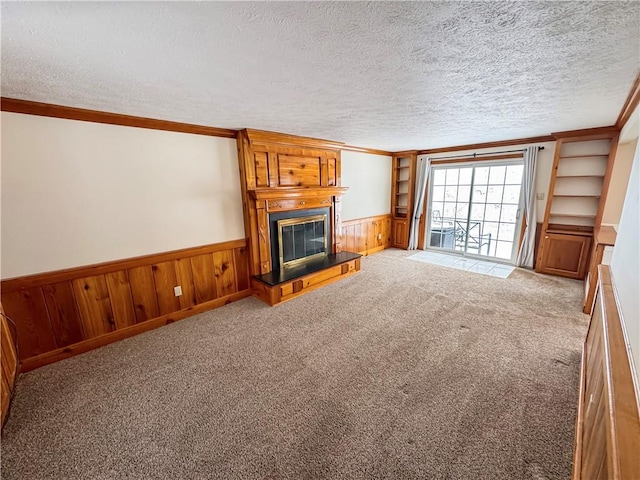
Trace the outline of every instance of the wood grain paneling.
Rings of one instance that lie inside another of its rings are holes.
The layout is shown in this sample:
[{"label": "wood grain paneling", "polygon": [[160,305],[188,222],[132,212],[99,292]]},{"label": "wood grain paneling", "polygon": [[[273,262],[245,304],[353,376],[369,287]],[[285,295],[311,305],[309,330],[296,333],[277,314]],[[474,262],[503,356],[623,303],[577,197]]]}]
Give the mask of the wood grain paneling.
[{"label": "wood grain paneling", "polygon": [[137,323],[145,321],[160,315],[157,296],[156,297],[155,283],[152,270],[150,265],[146,265],[129,269],[128,273],[132,287],[132,294],[134,305],[135,315]]},{"label": "wood grain paneling", "polygon": [[[17,322],[20,359],[34,368],[184,317],[196,312],[223,305],[228,302],[250,294],[246,240],[241,240],[95,265],[2,281],[2,300],[8,315]],[[174,286],[182,286],[182,296],[175,297]]]},{"label": "wood grain paneling", "polygon": [[152,267],[153,274],[160,315],[164,315],[170,313],[180,310],[180,303],[178,297],[175,296],[174,287],[177,286],[175,270],[173,262],[168,261],[155,264]]},{"label": "wood grain paneling", "polygon": [[212,300],[216,298],[216,291],[214,267],[213,258],[213,254],[206,254],[197,256],[191,258],[191,262],[195,288],[195,295],[196,303],[201,303]]},{"label": "wood grain paneling", "polygon": [[280,154],[278,156],[278,176],[279,180],[278,185],[282,187],[303,186],[320,186],[321,170],[320,157],[308,157]]},{"label": "wood grain paneling", "polygon": [[46,285],[42,287],[53,333],[57,347],[63,347],[83,340],[85,336],[80,315],[73,291],[72,282],[61,282],[56,284]]},{"label": "wood grain paneling", "polygon": [[6,314],[14,320],[16,325],[20,358],[26,358],[37,355],[56,348],[55,338],[41,287],[34,287],[21,289],[11,292],[2,291],[2,301]]},{"label": "wood grain paneling", "polygon": [[383,215],[352,220],[342,222],[342,241],[343,251],[358,253],[366,255],[380,251],[391,246],[391,240],[390,236],[391,226],[391,214]]},{"label": "wood grain paneling", "polygon": [[105,274],[109,294],[111,301],[112,309],[117,328],[123,328],[135,324],[136,320],[132,294],[127,270],[116,271]]},{"label": "wood grain paneling", "polygon": [[174,267],[176,274],[176,283],[182,287],[182,295],[179,297],[180,305],[182,309],[190,307],[196,304],[195,290],[191,262],[189,258],[182,259],[174,260]]},{"label": "wood grain paneling", "polygon": [[267,152],[254,152],[255,177],[256,187],[269,187],[268,161],[268,156]]},{"label": "wood grain paneling", "polygon": [[110,332],[116,329],[116,325],[111,307],[109,293],[106,281],[105,275],[99,275],[79,279],[72,281],[73,289],[77,300],[84,331],[87,338],[91,338],[97,336]]},{"label": "wood grain paneling", "polygon": [[234,269],[236,280],[237,290],[240,291],[250,288],[248,264],[249,266],[248,253],[247,248],[243,247],[234,249]]},{"label": "wood grain paneling", "polygon": [[13,333],[9,326],[9,323],[5,317],[2,304],[0,302],[0,347],[1,381],[0,388],[2,425],[7,417],[9,406],[18,372],[18,362]]},{"label": "wood grain paneling", "polygon": [[230,294],[235,291],[235,283],[233,252],[227,251],[217,252],[213,254],[215,280],[217,297],[222,297]]}]

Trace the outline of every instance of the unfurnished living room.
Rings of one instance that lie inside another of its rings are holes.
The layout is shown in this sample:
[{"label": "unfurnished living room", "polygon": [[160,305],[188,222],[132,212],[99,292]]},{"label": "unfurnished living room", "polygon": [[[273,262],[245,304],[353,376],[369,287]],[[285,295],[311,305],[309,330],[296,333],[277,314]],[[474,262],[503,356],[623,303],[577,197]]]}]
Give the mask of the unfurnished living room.
[{"label": "unfurnished living room", "polygon": [[1,473],[3,479],[333,479],[640,480],[640,151],[640,2],[474,2],[1,2],[1,200],[0,291],[2,402]]}]

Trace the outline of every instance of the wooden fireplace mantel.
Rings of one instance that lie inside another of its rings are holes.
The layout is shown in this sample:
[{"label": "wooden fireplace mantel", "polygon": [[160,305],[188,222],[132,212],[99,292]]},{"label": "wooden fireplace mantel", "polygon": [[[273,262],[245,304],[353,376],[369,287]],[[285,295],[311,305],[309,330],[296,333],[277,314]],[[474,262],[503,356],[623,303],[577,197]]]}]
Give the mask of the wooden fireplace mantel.
[{"label": "wooden fireplace mantel", "polygon": [[304,209],[329,208],[331,229],[330,244],[330,253],[335,254],[342,251],[341,236],[341,197],[348,189],[341,186],[341,172],[340,143],[336,142],[254,130],[243,130],[238,133],[238,152],[243,200],[245,230],[249,240],[250,274],[255,275],[269,274],[274,267],[271,260],[271,239],[269,221],[269,214],[278,212],[297,211]]},{"label": "wooden fireplace mantel", "polygon": [[313,198],[335,196],[341,196],[349,189],[346,187],[338,187],[330,186],[328,187],[319,187],[315,188],[311,187],[304,187],[298,188],[294,187],[290,188],[261,188],[248,192],[255,200],[294,199],[307,197],[308,198]]}]

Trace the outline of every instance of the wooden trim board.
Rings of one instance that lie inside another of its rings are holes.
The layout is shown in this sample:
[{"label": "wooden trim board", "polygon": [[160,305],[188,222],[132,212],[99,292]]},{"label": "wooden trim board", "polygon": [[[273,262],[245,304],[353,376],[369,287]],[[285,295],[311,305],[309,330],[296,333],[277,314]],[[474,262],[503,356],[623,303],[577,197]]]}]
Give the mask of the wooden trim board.
[{"label": "wooden trim board", "polygon": [[555,141],[557,139],[552,135],[546,135],[542,136],[538,136],[499,141],[462,145],[421,150],[417,152],[419,155],[426,154],[434,154],[451,152],[482,149],[499,147],[514,146],[536,143],[551,142]]},{"label": "wooden trim board", "polygon": [[347,151],[351,151],[355,152],[372,154],[374,155],[391,156],[394,154],[389,151],[360,147],[349,145],[343,145],[341,149]]},{"label": "wooden trim board", "polygon": [[[614,125],[610,126],[607,126],[559,132],[552,133],[552,136],[556,139],[562,139],[566,142],[581,141],[588,141],[602,139],[612,138],[618,134],[618,128]],[[589,137],[588,139],[583,137]]]},{"label": "wooden trim board", "polygon": [[169,121],[87,109],[2,97],[0,101],[0,107],[2,111],[25,114],[73,120],[149,129],[169,131],[192,134],[212,136],[235,139],[237,135],[237,130],[206,126]]},{"label": "wooden trim board", "polygon": [[621,131],[638,105],[640,101],[640,71],[633,83],[628,95],[617,119],[615,125]]}]

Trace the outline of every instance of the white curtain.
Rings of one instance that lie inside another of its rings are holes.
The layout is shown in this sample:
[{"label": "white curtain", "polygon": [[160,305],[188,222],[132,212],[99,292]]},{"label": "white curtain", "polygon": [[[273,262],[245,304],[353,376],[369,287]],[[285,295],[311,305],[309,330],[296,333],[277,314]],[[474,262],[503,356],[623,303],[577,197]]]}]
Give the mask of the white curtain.
[{"label": "white curtain", "polygon": [[411,219],[410,220],[410,228],[408,249],[413,250],[417,249],[419,237],[419,222],[423,211],[426,194],[427,183],[430,171],[430,166],[431,162],[429,158],[420,156],[422,157],[418,157],[417,176],[415,187],[414,206]]},{"label": "white curtain", "polygon": [[534,262],[534,251],[536,228],[536,196],[535,183],[537,160],[538,146],[526,148],[524,152],[524,168],[523,179],[524,209],[523,216],[526,226],[521,246],[517,256],[516,265],[519,267],[533,268]]}]

